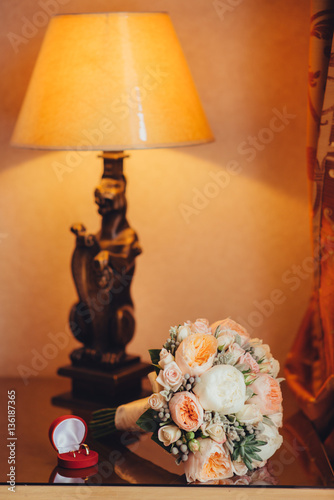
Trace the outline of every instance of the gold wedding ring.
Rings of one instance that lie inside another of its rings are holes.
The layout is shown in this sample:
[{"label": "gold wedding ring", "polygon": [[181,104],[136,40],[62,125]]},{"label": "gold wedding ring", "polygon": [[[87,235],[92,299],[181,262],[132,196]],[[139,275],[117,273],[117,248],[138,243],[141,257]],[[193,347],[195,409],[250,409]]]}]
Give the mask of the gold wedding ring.
[{"label": "gold wedding ring", "polygon": [[87,444],[83,443],[80,445],[85,449],[86,455],[89,455],[90,454],[90,450]]}]

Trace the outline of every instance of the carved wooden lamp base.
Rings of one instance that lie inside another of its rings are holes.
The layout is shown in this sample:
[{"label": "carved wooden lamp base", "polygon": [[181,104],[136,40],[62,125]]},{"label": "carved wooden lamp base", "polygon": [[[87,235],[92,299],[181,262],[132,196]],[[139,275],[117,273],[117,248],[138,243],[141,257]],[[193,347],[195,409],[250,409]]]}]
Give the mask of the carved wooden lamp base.
[{"label": "carved wooden lamp base", "polygon": [[70,230],[76,235],[76,245],[72,260],[72,272],[79,300],[72,308],[70,315],[70,327],[77,340],[82,343],[82,347],[73,351],[71,357],[72,365],[60,368],[58,374],[72,379],[72,398],[114,404],[116,399],[127,397],[132,399],[141,393],[141,379],[152,369],[149,364],[141,362],[139,357],[125,354],[125,348],[134,335],[135,323],[132,299],[130,293],[130,287],[135,267],[135,259],[141,252],[137,235],[126,220],[126,180],[123,174],[123,161],[126,156],[123,152],[102,153],[104,171],[100,184],[95,191],[95,201],[99,207],[98,211],[102,217],[100,231],[95,234],[88,234],[83,224],[74,224]]},{"label": "carved wooden lamp base", "polygon": [[54,404],[65,407],[72,407],[73,403],[77,406],[86,407],[89,401],[95,407],[102,405],[114,406],[120,404],[142,397],[142,388],[141,381],[153,369],[150,364],[141,362],[139,357],[128,355],[123,366],[116,367],[112,370],[104,371],[90,368],[78,367],[70,365],[59,368],[58,373],[59,375],[70,378],[72,383],[72,388],[71,392],[60,395],[54,398]]}]

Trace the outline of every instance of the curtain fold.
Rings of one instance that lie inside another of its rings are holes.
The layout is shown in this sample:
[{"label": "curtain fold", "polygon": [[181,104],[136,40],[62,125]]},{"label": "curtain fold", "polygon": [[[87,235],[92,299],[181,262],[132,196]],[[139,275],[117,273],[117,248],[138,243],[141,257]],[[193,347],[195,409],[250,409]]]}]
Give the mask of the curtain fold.
[{"label": "curtain fold", "polygon": [[333,38],[334,16],[334,0],[312,0],[311,5],[311,18],[308,91],[307,171],[309,180],[310,196],[311,230],[313,245],[314,271],[314,289],[308,308],[286,362],[286,375],[287,381],[305,414],[313,421],[321,438],[329,444],[333,442],[334,404],[334,122],[334,47]]}]

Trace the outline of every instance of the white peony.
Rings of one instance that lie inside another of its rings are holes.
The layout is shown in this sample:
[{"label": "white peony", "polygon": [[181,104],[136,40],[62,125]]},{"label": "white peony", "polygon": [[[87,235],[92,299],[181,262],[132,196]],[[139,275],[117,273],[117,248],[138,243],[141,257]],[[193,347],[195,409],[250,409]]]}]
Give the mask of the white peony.
[{"label": "white peony", "polygon": [[244,405],[246,394],[246,387],[242,373],[237,369],[230,365],[216,365],[201,375],[200,380],[194,387],[193,391],[197,396],[201,405],[205,410],[216,411],[225,414],[235,413],[241,410]]},{"label": "white peony", "polygon": [[158,439],[165,445],[163,446],[168,446],[173,443],[180,439],[181,435],[181,430],[175,425],[166,425],[162,427],[161,427],[158,432]]},{"label": "white peony", "polygon": [[238,421],[246,425],[251,425],[256,424],[264,419],[261,412],[257,405],[253,404],[245,404],[236,414]]},{"label": "white peony", "polygon": [[283,440],[282,436],[279,434],[277,428],[273,426],[264,423],[264,429],[262,433],[258,437],[259,440],[267,441],[267,444],[260,447],[260,451],[258,453],[262,460],[263,461],[267,460],[275,453],[277,449],[279,449],[282,444]]}]

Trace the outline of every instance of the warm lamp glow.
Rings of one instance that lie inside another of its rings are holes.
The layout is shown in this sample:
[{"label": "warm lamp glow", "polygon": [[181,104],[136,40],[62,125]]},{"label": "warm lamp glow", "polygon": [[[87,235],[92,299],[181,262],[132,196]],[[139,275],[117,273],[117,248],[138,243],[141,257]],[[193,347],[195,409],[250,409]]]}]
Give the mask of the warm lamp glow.
[{"label": "warm lamp glow", "polygon": [[83,149],[111,151],[134,149],[190,145],[212,141],[213,137],[204,113],[189,70],[168,14],[162,13],[101,13],[56,16],[50,22],[12,139],[13,145],[41,149]]}]

